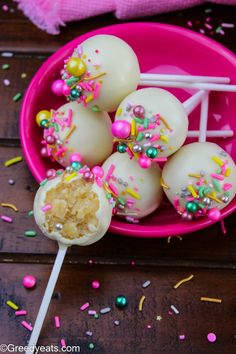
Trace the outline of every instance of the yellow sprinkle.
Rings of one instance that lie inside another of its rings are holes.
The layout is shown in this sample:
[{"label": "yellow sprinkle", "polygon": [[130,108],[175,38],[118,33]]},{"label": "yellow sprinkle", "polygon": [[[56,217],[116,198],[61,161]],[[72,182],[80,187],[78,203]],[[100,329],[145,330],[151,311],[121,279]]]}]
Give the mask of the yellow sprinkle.
[{"label": "yellow sprinkle", "polygon": [[18,212],[18,208],[13,204],[7,203],[1,203],[1,206],[4,207],[8,207],[12,209],[16,212]]},{"label": "yellow sprinkle", "polygon": [[123,108],[119,107],[116,114],[118,115],[116,116],[120,116],[122,113],[122,109]]},{"label": "yellow sprinkle", "polygon": [[131,135],[134,136],[136,135],[136,122],[133,118],[131,124]]},{"label": "yellow sprinkle", "polygon": [[71,127],[70,128],[67,132],[65,136],[64,140],[67,140],[69,138],[76,128],[76,126],[74,125]]},{"label": "yellow sprinkle", "polygon": [[129,143],[128,146],[130,149],[133,155],[138,159],[139,159],[139,155],[140,157],[139,153],[134,152],[132,149],[132,144]]},{"label": "yellow sprinkle", "polygon": [[164,178],[161,178],[160,183],[161,186],[165,189],[170,189],[170,187],[166,184],[165,183],[163,179]]},{"label": "yellow sprinkle", "polygon": [[212,298],[205,297],[201,297],[200,300],[203,301],[211,302],[216,303],[222,303],[222,299]]},{"label": "yellow sprinkle", "polygon": [[168,123],[164,118],[160,116],[160,119],[165,126],[169,131],[172,131],[172,129]]},{"label": "yellow sprinkle", "polygon": [[166,143],[168,143],[169,142],[169,138],[168,137],[164,135],[160,135],[160,139]]},{"label": "yellow sprinkle", "polygon": [[19,308],[16,304],[9,300],[5,303],[8,305],[8,306],[14,310],[18,310]]},{"label": "yellow sprinkle", "polygon": [[227,168],[225,172],[224,176],[229,177],[231,173],[231,168]]},{"label": "yellow sprinkle", "polygon": [[209,194],[206,194],[206,197],[208,197],[216,202],[220,204],[222,204],[222,201],[214,196]]},{"label": "yellow sprinkle", "polygon": [[197,178],[201,178],[201,175],[199,174],[189,173],[188,175],[189,177],[193,177],[199,179]]},{"label": "yellow sprinkle", "polygon": [[190,281],[194,276],[195,275],[190,275],[190,276],[181,280],[177,283],[174,285],[174,289],[176,289],[184,283]]},{"label": "yellow sprinkle", "polygon": [[[107,74],[105,72],[101,72],[103,73],[100,73],[96,75],[84,78],[83,80],[86,81],[88,81],[96,79],[105,75]],[[99,82],[102,83],[102,81]]]},{"label": "yellow sprinkle", "polygon": [[16,157],[15,157],[6,161],[5,161],[4,165],[7,167],[8,167],[14,164],[22,161],[23,160],[22,156],[18,156]]},{"label": "yellow sprinkle", "polygon": [[85,54],[83,54],[82,58],[85,59],[87,58],[87,55]]},{"label": "yellow sprinkle", "polygon": [[217,197],[217,195],[216,191],[213,191],[212,193],[212,197],[215,198]]},{"label": "yellow sprinkle", "polygon": [[198,196],[194,189],[192,185],[189,185],[187,188],[194,198],[198,198]]},{"label": "yellow sprinkle", "polygon": [[77,176],[77,172],[75,172],[71,174],[64,179],[64,180],[68,182],[69,181],[75,177]]},{"label": "yellow sprinkle", "polygon": [[138,308],[140,312],[142,311],[143,305],[145,298],[144,294],[140,299],[139,303]]},{"label": "yellow sprinkle", "polygon": [[87,103],[91,102],[93,99],[93,94],[91,94],[88,96],[87,97],[85,101]]},{"label": "yellow sprinkle", "polygon": [[160,133],[165,134],[166,133],[166,129],[165,128],[161,128],[160,131]]},{"label": "yellow sprinkle", "polygon": [[221,159],[216,156],[212,156],[212,160],[220,166],[223,166],[224,164],[224,163]]},{"label": "yellow sprinkle", "polygon": [[137,192],[130,188],[128,188],[127,187],[126,192],[136,199],[141,199],[141,197]]}]

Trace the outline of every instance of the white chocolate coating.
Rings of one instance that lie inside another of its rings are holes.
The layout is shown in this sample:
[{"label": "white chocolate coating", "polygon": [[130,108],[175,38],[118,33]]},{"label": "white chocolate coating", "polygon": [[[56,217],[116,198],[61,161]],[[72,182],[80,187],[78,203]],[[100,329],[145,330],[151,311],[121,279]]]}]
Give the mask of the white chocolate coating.
[{"label": "white chocolate coating", "polygon": [[[34,204],[34,217],[37,224],[45,236],[69,246],[74,245],[82,246],[86,246],[96,242],[104,236],[108,229],[111,221],[112,213],[112,207],[108,202],[105,195],[103,188],[99,187],[94,182],[91,189],[97,194],[99,201],[99,208],[96,214],[99,222],[97,229],[92,232],[85,235],[81,237],[73,239],[68,239],[62,236],[60,232],[55,229],[51,232],[48,231],[45,224],[45,212],[42,211],[42,209],[45,204],[45,200],[47,192],[51,189],[55,187],[61,182],[62,178],[63,177],[59,176],[54,179],[47,182],[46,185],[40,187],[37,192],[35,197]],[[78,175],[66,183],[70,183],[78,179],[82,178],[80,174]]]},{"label": "white chocolate coating", "polygon": [[66,151],[63,156],[56,156],[58,149],[54,150],[52,154],[61,165],[65,167],[70,164],[70,155],[77,153],[81,154],[83,158],[82,162],[90,167],[101,164],[112,152],[113,142],[111,131],[111,121],[109,115],[105,112],[95,112],[78,104],[75,102],[70,102],[60,107],[57,112],[65,114],[60,117],[67,117],[69,109],[73,110],[72,118],[72,122],[71,126],[75,126],[75,129],[67,140],[66,135],[70,129],[67,126],[62,129],[59,125],[59,132],[57,134],[59,139],[64,142],[63,147],[66,147]]},{"label": "white chocolate coating", "polygon": [[[142,132],[144,133],[150,132],[153,136],[160,136],[155,141],[151,142],[151,146],[158,146],[158,157],[168,157],[180,148],[183,144],[186,138],[188,129],[188,118],[181,102],[171,93],[165,90],[157,88],[145,88],[133,92],[124,99],[119,106],[114,120],[125,120],[131,123],[131,122],[134,117],[133,108],[140,105],[145,109],[145,117],[149,118],[149,124],[154,125],[151,129],[146,129]],[[141,141],[132,143],[141,145],[145,151],[143,144],[150,142],[150,140],[143,138]],[[155,116],[157,115],[161,116],[155,122]],[[137,122],[137,127],[142,127],[142,125]],[[164,123],[167,122],[168,126]]]},{"label": "white chocolate coating", "polygon": [[[229,183],[233,186],[227,190],[229,194],[228,201],[219,203],[211,199],[212,207],[222,209],[231,202],[231,200],[235,197],[236,189],[236,168],[233,160],[221,147],[214,143],[207,142],[201,143],[196,142],[184,146],[174,155],[168,160],[163,169],[162,175],[163,181],[170,189],[164,189],[166,195],[172,204],[174,204],[174,198],[178,197],[180,206],[184,207],[186,203],[186,198],[180,195],[187,186],[192,185],[200,197],[197,187],[209,187],[212,189],[206,195],[215,195],[220,201],[225,194],[224,185]],[[228,177],[222,174],[220,165],[214,161],[212,157],[216,157],[222,161],[229,161],[225,169],[229,168],[231,171]],[[198,183],[201,178],[192,177],[188,175],[191,174],[202,175],[202,183]],[[215,174],[219,176],[223,179],[221,180],[214,178]],[[215,181],[218,188],[214,186]],[[198,198],[195,200],[199,200],[203,198]]]},{"label": "white chocolate coating", "polygon": [[[90,107],[97,105],[100,109],[108,112],[112,112],[116,110],[120,102],[131,92],[137,88],[140,78],[140,72],[138,60],[132,48],[124,41],[116,36],[108,35],[96,35],[81,43],[82,53],[81,57],[87,65],[87,72],[90,72],[92,77],[102,72],[106,73],[105,75],[95,80],[96,81],[102,81],[101,89],[97,98],[92,100],[88,105]],[[75,52],[72,56],[78,56]]]},{"label": "white chocolate coating", "polygon": [[[121,212],[127,211],[127,216],[130,214],[136,219],[142,218],[150,214],[159,207],[163,196],[163,192],[160,184],[161,170],[157,165],[153,165],[150,169],[141,169],[135,159],[130,160],[126,154],[121,154],[117,152],[111,155],[102,166],[105,172],[104,176],[106,176],[112,164],[115,168],[112,176],[108,182],[115,186],[118,191],[120,196],[126,201],[133,198],[134,203],[131,208],[126,207],[122,210],[116,209]],[[141,199],[137,199],[128,193],[126,189],[131,189],[138,193]],[[131,214],[136,212],[136,216]]]}]

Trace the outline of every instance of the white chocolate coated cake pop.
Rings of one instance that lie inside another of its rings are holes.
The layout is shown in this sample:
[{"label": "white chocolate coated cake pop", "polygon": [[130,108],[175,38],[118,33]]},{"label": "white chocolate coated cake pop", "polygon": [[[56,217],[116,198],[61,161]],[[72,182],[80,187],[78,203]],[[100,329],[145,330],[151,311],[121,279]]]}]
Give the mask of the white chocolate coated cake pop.
[{"label": "white chocolate coated cake pop", "polygon": [[123,40],[115,36],[103,34],[90,37],[79,45],[75,49],[71,57],[65,60],[64,68],[62,71],[62,79],[54,82],[52,86],[52,91],[57,95],[65,95],[70,101],[74,100],[96,110],[104,110],[110,112],[115,111],[122,99],[137,88],[140,77],[140,72],[138,60],[132,48]]},{"label": "white chocolate coated cake pop", "polygon": [[108,202],[103,188],[97,184],[95,180],[87,180],[81,172],[74,172],[71,174],[64,173],[51,180],[48,180],[46,184],[40,187],[35,197],[34,206],[34,216],[37,224],[44,234],[48,237],[66,245],[74,245],[85,246],[93,243],[99,240],[106,232],[110,224],[112,215],[112,207]]},{"label": "white chocolate coated cake pop", "polygon": [[51,111],[51,114],[44,129],[44,136],[43,147],[40,153],[44,156],[51,156],[60,164],[65,167],[70,166],[68,165],[82,162],[90,167],[101,163],[111,154],[113,146],[113,140],[111,132],[111,121],[109,115],[105,112],[95,112],[80,105],[75,102],[71,102],[61,106],[57,111]]},{"label": "white chocolate coated cake pop", "polygon": [[218,220],[220,217],[220,210],[230,203],[235,196],[236,190],[236,168],[233,159],[221,147],[214,143],[206,142],[201,143],[197,142],[184,146],[168,160],[163,169],[162,179],[164,190],[166,195],[177,211],[185,220],[191,220],[193,217],[206,216],[213,220]]},{"label": "white chocolate coated cake pop", "polygon": [[133,92],[124,99],[119,106],[116,112],[115,121],[112,126],[112,132],[115,138],[119,143],[117,149],[120,153],[125,151],[137,158],[141,167],[146,168],[150,167],[152,162],[161,162],[180,148],[186,139],[188,128],[188,119],[183,106],[179,100],[172,94],[165,90],[156,88],[145,88]]},{"label": "white chocolate coated cake pop", "polygon": [[127,221],[135,222],[140,218],[142,218],[148,215],[158,208],[162,200],[163,192],[160,184],[161,170],[157,165],[153,165],[150,169],[141,169],[135,159],[130,160],[127,154],[119,154],[118,152],[111,155],[102,166],[104,170],[104,187],[110,197],[110,201],[113,205],[115,214],[119,216],[125,217]]}]

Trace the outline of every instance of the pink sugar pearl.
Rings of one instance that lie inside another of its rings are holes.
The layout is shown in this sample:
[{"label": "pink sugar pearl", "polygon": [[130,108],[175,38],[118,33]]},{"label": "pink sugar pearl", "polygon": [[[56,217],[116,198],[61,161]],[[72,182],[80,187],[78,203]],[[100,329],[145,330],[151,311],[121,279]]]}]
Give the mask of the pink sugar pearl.
[{"label": "pink sugar pearl", "polygon": [[116,138],[124,139],[128,137],[129,137],[131,129],[130,123],[124,120],[116,120],[112,125],[112,132],[113,136],[118,137]]},{"label": "pink sugar pearl", "polygon": [[216,337],[215,333],[209,333],[207,336],[208,341],[213,343],[214,342],[216,341]]},{"label": "pink sugar pearl", "polygon": [[92,170],[93,174],[94,172],[95,177],[103,178],[102,177],[104,176],[104,172],[103,168],[99,166],[95,166]]},{"label": "pink sugar pearl", "polygon": [[151,161],[150,159],[144,156],[143,156],[139,158],[139,162],[138,160],[140,166],[145,169],[151,167],[152,162]]},{"label": "pink sugar pearl", "polygon": [[63,89],[64,81],[62,80],[57,80],[55,81],[54,81],[51,88],[53,93],[58,96],[62,96],[63,94],[62,87]]},{"label": "pink sugar pearl", "polygon": [[71,155],[70,158],[70,163],[75,162],[81,162],[82,161],[82,157],[79,153],[75,153]]},{"label": "pink sugar pearl", "polygon": [[214,221],[218,221],[219,220],[221,215],[220,210],[216,208],[213,208],[209,211],[208,216],[209,218]]},{"label": "pink sugar pearl", "polygon": [[94,289],[98,289],[100,286],[100,282],[98,280],[94,280],[93,282],[92,280],[92,288]]},{"label": "pink sugar pearl", "polygon": [[29,289],[35,287],[35,286],[37,282],[36,278],[32,275],[26,275],[23,279],[23,281],[22,281],[25,288]]},{"label": "pink sugar pearl", "polygon": [[62,91],[63,95],[68,96],[69,96],[71,91],[70,87],[66,84],[64,83],[62,87]]}]

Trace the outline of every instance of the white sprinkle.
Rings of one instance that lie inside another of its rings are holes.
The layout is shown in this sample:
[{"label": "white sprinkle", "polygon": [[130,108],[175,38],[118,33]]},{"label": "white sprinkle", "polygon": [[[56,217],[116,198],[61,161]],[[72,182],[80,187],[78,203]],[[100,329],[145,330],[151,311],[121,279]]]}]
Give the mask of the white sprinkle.
[{"label": "white sprinkle", "polygon": [[13,57],[14,54],[11,52],[3,52],[2,51],[1,56],[4,57],[8,58]]},{"label": "white sprinkle", "polygon": [[92,336],[93,334],[94,333],[90,331],[87,331],[84,333],[88,336]]},{"label": "white sprinkle", "polygon": [[236,26],[232,23],[221,23],[221,26],[225,28],[233,28]]},{"label": "white sprinkle", "polygon": [[179,314],[179,312],[177,308],[173,305],[171,305],[171,308],[175,314]]},{"label": "white sprinkle", "polygon": [[9,86],[10,84],[10,80],[6,79],[5,80],[4,78],[3,83],[5,86]]},{"label": "white sprinkle", "polygon": [[147,281],[145,281],[142,285],[143,288],[147,288],[151,283],[150,279],[149,281],[148,279]]},{"label": "white sprinkle", "polygon": [[105,314],[110,312],[111,310],[111,308],[109,307],[107,307],[100,310],[101,315],[102,314]]},{"label": "white sprinkle", "polygon": [[89,310],[88,313],[90,315],[96,315],[96,311],[94,310]]},{"label": "white sprinkle", "polygon": [[115,320],[114,323],[116,326],[119,326],[120,322],[119,320]]}]

